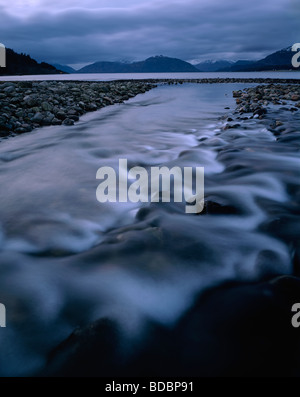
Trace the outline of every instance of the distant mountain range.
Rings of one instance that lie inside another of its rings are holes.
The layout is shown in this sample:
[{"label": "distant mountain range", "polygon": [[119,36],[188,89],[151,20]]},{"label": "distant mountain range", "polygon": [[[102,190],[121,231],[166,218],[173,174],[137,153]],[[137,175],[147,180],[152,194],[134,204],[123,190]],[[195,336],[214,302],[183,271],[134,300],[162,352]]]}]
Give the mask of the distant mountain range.
[{"label": "distant mountain range", "polygon": [[55,64],[53,64],[54,67],[59,70],[69,74],[76,73],[78,72],[73,68],[69,66],[65,65]]},{"label": "distant mountain range", "polygon": [[226,68],[230,68],[234,63],[234,62],[223,60],[217,60],[215,61],[209,60],[193,65],[199,70],[197,71],[206,72],[216,72],[222,69]]},{"label": "distant mountain range", "polygon": [[127,63],[123,62],[108,62],[106,61],[98,62],[88,65],[77,71],[67,66],[59,65],[54,65],[59,69],[69,73],[132,73],[185,72],[239,72],[258,71],[281,70],[292,70],[294,69],[291,63],[292,58],[294,54],[291,50],[291,47],[278,51],[258,61],[246,60],[231,61],[227,60],[208,60],[194,65],[176,58],[172,58],[161,56],[152,57],[140,62]]},{"label": "distant mountain range", "polygon": [[292,58],[295,53],[296,52],[292,52],[291,47],[275,52],[260,60],[256,61],[239,61],[228,67],[222,68],[218,71],[228,71],[232,72],[243,71],[259,71],[282,70],[300,70],[293,67],[291,63]]},{"label": "distant mountain range", "polygon": [[57,64],[50,65],[44,62],[39,63],[26,54],[18,54],[11,49],[7,49],[6,58],[7,68],[0,68],[0,75],[23,75],[46,74],[79,73],[169,73],[192,72],[238,72],[259,71],[282,70],[300,70],[293,68],[291,62],[292,58],[295,53],[291,51],[291,47],[273,53],[262,59],[257,61],[241,60],[234,62],[226,60],[206,61],[193,65],[180,59],[161,56],[157,56],[151,57],[143,61],[129,63],[127,62],[106,62],[108,61],[97,62],[86,66],[77,71],[69,66]]},{"label": "distant mountain range", "polygon": [[11,49],[7,48],[6,51],[6,68],[0,68],[0,75],[30,75],[59,74],[64,73],[60,70],[57,70],[54,66],[44,62],[39,63],[33,59],[29,55],[23,54],[19,54]]},{"label": "distant mountain range", "polygon": [[86,66],[76,72],[79,73],[160,73],[167,72],[165,73],[176,72],[198,72],[198,69],[189,63],[179,59],[175,58],[171,58],[163,56],[155,56],[147,59],[143,61],[130,63],[114,62],[97,62],[90,65]]}]

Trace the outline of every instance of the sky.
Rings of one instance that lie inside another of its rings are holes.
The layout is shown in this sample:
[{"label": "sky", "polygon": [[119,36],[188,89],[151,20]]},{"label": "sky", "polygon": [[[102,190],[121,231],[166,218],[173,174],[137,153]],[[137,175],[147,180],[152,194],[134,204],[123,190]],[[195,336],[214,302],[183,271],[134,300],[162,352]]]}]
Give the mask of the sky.
[{"label": "sky", "polygon": [[83,1],[73,0],[0,0],[0,42],[16,51],[29,54],[38,61],[71,65],[77,67],[98,61],[130,61],[142,60],[155,55],[162,55],[179,58],[194,63],[198,61],[224,59],[232,60],[245,59],[259,59],[275,51],[289,46],[300,41],[300,0],[253,0],[249,1],[235,0],[87,0]]}]

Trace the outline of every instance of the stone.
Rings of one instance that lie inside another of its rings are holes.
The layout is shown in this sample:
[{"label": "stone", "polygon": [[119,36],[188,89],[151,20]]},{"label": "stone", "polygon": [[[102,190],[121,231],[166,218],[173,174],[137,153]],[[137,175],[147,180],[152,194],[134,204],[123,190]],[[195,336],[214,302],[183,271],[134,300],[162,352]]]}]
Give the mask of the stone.
[{"label": "stone", "polygon": [[96,111],[97,109],[97,105],[95,103],[91,103],[87,105],[86,108],[88,111]]},{"label": "stone", "polygon": [[91,84],[90,88],[93,90],[99,90],[100,86],[100,85],[96,83],[92,83],[94,84]]},{"label": "stone", "polygon": [[67,126],[71,126],[74,125],[74,120],[70,119],[71,118],[66,118],[63,122],[63,124]]},{"label": "stone", "polygon": [[12,86],[14,87],[16,85],[12,82],[4,82],[6,83],[2,83],[0,86],[1,90],[2,89]]},{"label": "stone", "polygon": [[14,132],[20,134],[27,132],[24,128],[20,127],[19,127],[15,129]]},{"label": "stone", "polygon": [[234,98],[238,98],[242,96],[242,91],[233,91],[233,96]]},{"label": "stone", "polygon": [[21,128],[25,130],[25,132],[31,132],[33,128],[28,124],[23,124],[22,123]]},{"label": "stone", "polygon": [[61,125],[62,124],[62,120],[60,120],[56,118],[55,117],[52,121],[52,125]]},{"label": "stone", "polygon": [[42,113],[38,112],[38,114],[37,112],[31,120],[32,122],[39,123],[43,120],[44,116]]},{"label": "stone", "polygon": [[66,119],[67,116],[65,112],[61,111],[60,111],[58,112],[57,112],[55,116],[59,119],[62,120]]},{"label": "stone", "polygon": [[267,113],[267,110],[264,108],[259,108],[255,110],[253,114],[254,114],[254,116],[256,115],[261,116]]},{"label": "stone", "polygon": [[52,111],[53,108],[54,107],[47,102],[42,102],[41,106],[44,111]]},{"label": "stone", "polygon": [[24,101],[26,106],[31,107],[35,106],[39,104],[39,101],[37,95],[33,94],[32,95],[28,95],[23,98],[23,102]]},{"label": "stone", "polygon": [[79,121],[79,116],[75,115],[69,115],[68,118],[75,121],[75,122]]},{"label": "stone", "polygon": [[3,92],[7,93],[5,94],[10,94],[14,92],[15,90],[15,86],[13,85],[14,86],[9,86],[3,89]]},{"label": "stone", "polygon": [[77,115],[77,111],[76,110],[72,108],[73,109],[70,109],[67,113],[67,115]]}]

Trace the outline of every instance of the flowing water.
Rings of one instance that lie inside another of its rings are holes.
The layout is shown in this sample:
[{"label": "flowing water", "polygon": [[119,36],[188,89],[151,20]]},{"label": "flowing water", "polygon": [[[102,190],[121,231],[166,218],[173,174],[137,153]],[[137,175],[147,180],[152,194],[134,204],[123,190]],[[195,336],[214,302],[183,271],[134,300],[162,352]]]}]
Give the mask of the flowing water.
[{"label": "flowing water", "polygon": [[[258,280],[276,274],[292,274],[293,245],[299,232],[299,138],[295,133],[300,115],[289,116],[290,130],[283,138],[277,139],[261,121],[249,120],[237,129],[222,131],[224,107],[235,107],[232,90],[244,88],[244,84],[226,84],[210,85],[184,84],[180,86],[162,86],[128,101],[84,116],[74,127],[49,127],[0,142],[0,302],[5,304],[7,312],[7,328],[1,328],[0,375],[27,375],[44,367],[48,352],[70,334],[74,328],[103,317],[114,318],[132,338],[141,338],[147,318],[166,325],[174,324],[190,306],[196,294],[227,280]],[[128,159],[129,166],[205,166],[205,197],[207,210],[201,215],[185,214],[185,205],[177,203],[112,203],[100,204],[96,199],[96,173],[99,167],[110,166],[117,169],[119,158]]]}]

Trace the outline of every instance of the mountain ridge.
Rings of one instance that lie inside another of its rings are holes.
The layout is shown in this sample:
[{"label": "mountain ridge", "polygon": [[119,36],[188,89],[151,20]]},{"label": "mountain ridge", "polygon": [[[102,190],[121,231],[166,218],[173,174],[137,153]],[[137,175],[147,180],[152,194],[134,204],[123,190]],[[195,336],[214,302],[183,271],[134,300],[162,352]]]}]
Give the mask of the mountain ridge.
[{"label": "mountain ridge", "polygon": [[23,53],[20,54],[9,48],[6,48],[6,67],[0,67],[0,75],[4,76],[7,75],[28,75],[61,74],[65,72],[57,70],[54,66],[44,62],[39,63],[28,55]]},{"label": "mountain ridge", "polygon": [[264,58],[257,61],[238,61],[232,66],[227,68],[221,69],[218,71],[231,72],[237,72],[242,71],[246,72],[257,71],[286,70],[299,70],[299,68],[294,68],[292,65],[292,58],[295,53],[296,52],[292,52],[292,48],[290,45],[289,47],[279,50],[269,55]]},{"label": "mountain ridge", "polygon": [[124,61],[115,62],[105,61],[95,62],[80,69],[76,70],[69,66],[55,63],[51,64],[43,62],[39,63],[28,55],[22,53],[18,54],[13,49],[6,48],[6,68],[0,68],[0,75],[24,75],[45,74],[100,73],[167,73],[196,72],[248,72],[263,71],[286,70],[300,70],[300,68],[293,68],[291,61],[296,52],[292,52],[292,47],[290,46],[273,53],[260,60],[239,60],[235,62],[228,60],[207,60],[194,65],[178,58],[173,58],[160,55],[147,58],[146,60],[128,63]]},{"label": "mountain ridge", "polygon": [[162,56],[154,56],[147,59],[143,61],[134,62],[130,63],[114,62],[100,61],[84,67],[78,70],[77,73],[158,73],[195,72],[199,72],[199,70],[195,67],[189,63],[184,61],[177,58],[173,58]]}]

